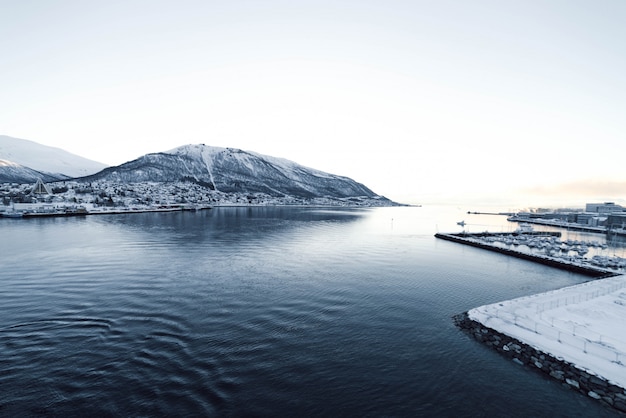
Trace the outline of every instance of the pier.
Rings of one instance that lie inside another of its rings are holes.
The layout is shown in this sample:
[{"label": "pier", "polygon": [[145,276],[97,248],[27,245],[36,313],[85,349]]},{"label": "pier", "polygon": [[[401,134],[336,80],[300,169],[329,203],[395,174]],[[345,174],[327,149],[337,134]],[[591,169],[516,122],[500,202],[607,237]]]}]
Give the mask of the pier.
[{"label": "pier", "polygon": [[592,226],[569,222],[565,222],[557,219],[549,219],[526,217],[521,217],[514,215],[507,218],[508,221],[522,223],[534,224],[553,227],[564,228],[569,230],[593,233],[599,233],[603,234],[607,233],[607,228],[599,226]]},{"label": "pier", "polygon": [[487,232],[479,233],[436,233],[435,237],[441,239],[475,247],[535,262],[569,271],[586,275],[595,278],[604,278],[619,275],[620,273],[588,264],[575,263],[549,256],[530,253],[507,248],[500,247],[492,244],[480,241],[480,239],[491,236],[506,235],[554,236],[558,237],[562,236],[560,232],[537,231],[531,232],[507,234],[503,233],[491,233]]}]

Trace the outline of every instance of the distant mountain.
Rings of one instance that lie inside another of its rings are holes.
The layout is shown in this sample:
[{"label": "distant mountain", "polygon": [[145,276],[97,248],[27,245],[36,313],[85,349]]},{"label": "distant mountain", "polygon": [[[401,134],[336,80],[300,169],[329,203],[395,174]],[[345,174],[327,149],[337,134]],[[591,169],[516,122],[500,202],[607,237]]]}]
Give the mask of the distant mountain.
[{"label": "distant mountain", "polygon": [[349,178],[331,174],[303,166],[291,161],[237,149],[213,147],[201,145],[187,145],[165,152],[148,154],[137,159],[115,167],[109,167],[96,174],[82,178],[89,181],[98,180],[125,183],[189,181],[203,185],[210,189],[226,193],[262,193],[272,196],[293,196],[303,198],[327,197],[339,198],[362,197],[387,200],[365,186]]},{"label": "distant mountain", "polygon": [[0,135],[0,182],[14,182],[21,183],[34,181],[33,179],[41,178],[45,181],[51,181],[84,176],[98,172],[107,166],[101,163],[81,157],[58,148],[42,145],[32,141]]},{"label": "distant mountain", "polygon": [[43,173],[10,161],[0,159],[0,183],[33,183],[40,179],[45,182],[49,182],[61,180],[68,177],[57,176]]}]

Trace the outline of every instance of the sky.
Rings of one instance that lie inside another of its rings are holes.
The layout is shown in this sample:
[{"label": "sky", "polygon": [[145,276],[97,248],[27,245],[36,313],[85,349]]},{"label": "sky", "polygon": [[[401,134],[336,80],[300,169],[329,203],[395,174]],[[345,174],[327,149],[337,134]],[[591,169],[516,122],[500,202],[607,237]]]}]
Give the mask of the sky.
[{"label": "sky", "polygon": [[504,207],[584,205],[587,201],[610,201],[626,204],[626,165],[624,161],[626,119],[626,1],[620,0],[490,0],[384,1],[354,0],[313,1],[109,0],[0,0],[0,133],[56,147],[112,166],[149,154],[193,143],[238,148],[283,158],[330,173],[347,176],[398,202],[417,204],[499,205]]}]

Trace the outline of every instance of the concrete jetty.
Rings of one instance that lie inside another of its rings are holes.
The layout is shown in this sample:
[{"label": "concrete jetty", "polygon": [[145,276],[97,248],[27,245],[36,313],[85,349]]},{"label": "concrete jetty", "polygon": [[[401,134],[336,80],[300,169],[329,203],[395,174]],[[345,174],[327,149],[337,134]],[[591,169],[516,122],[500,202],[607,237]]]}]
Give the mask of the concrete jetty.
[{"label": "concrete jetty", "polygon": [[456,326],[466,334],[496,351],[516,364],[560,382],[566,387],[594,399],[619,412],[626,414],[626,390],[618,385],[563,359],[538,349],[517,339],[488,327],[477,321],[470,319],[467,312],[453,317]]},{"label": "concrete jetty", "polygon": [[[440,233],[434,234],[437,238],[483,249],[519,258],[566,270],[596,278],[612,277],[620,273],[599,267],[591,265],[575,263],[545,255],[534,254],[513,249],[505,248],[488,243],[479,241],[486,236],[506,235],[502,233],[492,233],[485,232],[481,233]],[[560,232],[537,232],[525,232],[524,235],[543,236],[560,236]]]}]

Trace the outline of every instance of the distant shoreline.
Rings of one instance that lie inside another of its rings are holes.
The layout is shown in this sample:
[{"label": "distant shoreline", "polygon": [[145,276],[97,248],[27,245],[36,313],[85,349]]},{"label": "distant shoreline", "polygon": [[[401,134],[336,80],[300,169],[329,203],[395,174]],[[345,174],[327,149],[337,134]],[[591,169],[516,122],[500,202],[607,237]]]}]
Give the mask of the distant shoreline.
[{"label": "distant shoreline", "polygon": [[226,204],[217,204],[205,206],[187,206],[144,208],[131,208],[121,209],[117,208],[108,210],[72,210],[44,211],[0,212],[0,218],[17,219],[61,217],[80,217],[96,215],[112,215],[129,214],[152,213],[191,212],[195,212],[220,208],[251,208],[274,207],[313,208],[326,208],[339,209],[343,208],[352,209],[366,209],[382,207],[421,207],[421,205],[405,205],[401,204],[390,206],[344,205],[304,204],[239,204],[230,203]]}]

